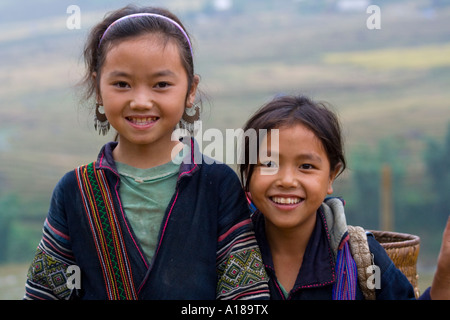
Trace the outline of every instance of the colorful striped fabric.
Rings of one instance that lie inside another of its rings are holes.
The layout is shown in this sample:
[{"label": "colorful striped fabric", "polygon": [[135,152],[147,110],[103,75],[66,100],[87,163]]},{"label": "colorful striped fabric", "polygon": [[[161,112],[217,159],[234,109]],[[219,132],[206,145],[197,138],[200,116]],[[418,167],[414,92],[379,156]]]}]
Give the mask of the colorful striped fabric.
[{"label": "colorful striped fabric", "polygon": [[74,259],[72,251],[70,249],[70,237],[51,225],[46,218],[43,229],[43,236],[38,246],[34,259],[29,268],[27,276],[27,281],[25,287],[25,294],[24,299],[50,300],[65,299],[69,299],[73,291],[67,287],[67,280],[69,276],[67,269],[69,266],[74,264]]},{"label": "colorful striped fabric", "polygon": [[357,278],[358,276],[356,263],[352,257],[348,242],[347,240],[343,245],[342,249],[339,250],[337,254],[336,269],[336,281],[333,287],[333,300],[355,300],[356,292]]},{"label": "colorful striped fabric", "polygon": [[118,220],[118,216],[114,208],[111,192],[105,177],[104,171],[95,169],[95,161],[94,163],[77,168],[76,174],[83,203],[97,251],[99,260],[101,263],[102,271],[105,282],[108,299],[113,300],[125,300],[138,299],[133,281],[131,266],[126,249],[125,242],[120,225]]}]

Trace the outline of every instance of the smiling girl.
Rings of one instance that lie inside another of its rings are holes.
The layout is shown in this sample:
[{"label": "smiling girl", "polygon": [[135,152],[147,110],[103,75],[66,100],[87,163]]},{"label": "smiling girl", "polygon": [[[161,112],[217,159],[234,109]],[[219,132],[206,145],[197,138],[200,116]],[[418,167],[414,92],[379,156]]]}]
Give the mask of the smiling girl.
[{"label": "smiling girl", "polygon": [[267,279],[253,231],[245,196],[236,175],[227,165],[204,160],[194,139],[172,140],[173,131],[189,109],[193,109],[199,80],[194,71],[191,41],[181,22],[170,12],[160,9],[129,6],[108,14],[103,21],[93,28],[85,48],[87,98],[95,98],[95,127],[105,134],[111,125],[118,133],[118,142],[109,142],[101,150],[96,161],[67,173],[55,187],[44,228],[44,233],[28,273],[25,298],[33,299],[259,299],[268,297]]},{"label": "smiling girl", "polygon": [[[349,233],[345,218],[343,201],[336,198],[325,198],[333,193],[333,182],[346,167],[340,126],[337,117],[323,104],[315,102],[304,96],[282,96],[274,99],[256,112],[246,123],[244,131],[252,129],[257,132],[269,132],[259,146],[259,157],[256,165],[246,161],[239,167],[244,188],[256,209],[252,217],[257,238],[269,278],[271,299],[316,300],[364,299],[365,288],[358,284],[357,266],[352,256]],[[367,239],[374,264],[381,269],[381,281],[375,291],[375,299],[414,299],[413,287],[408,280],[394,265],[383,248],[372,236],[368,234]],[[425,298],[442,299],[450,299],[450,219],[444,235],[438,266],[432,288],[423,294]],[[250,142],[246,141],[243,150],[247,156]],[[271,134],[278,135],[278,143],[272,143]]]}]

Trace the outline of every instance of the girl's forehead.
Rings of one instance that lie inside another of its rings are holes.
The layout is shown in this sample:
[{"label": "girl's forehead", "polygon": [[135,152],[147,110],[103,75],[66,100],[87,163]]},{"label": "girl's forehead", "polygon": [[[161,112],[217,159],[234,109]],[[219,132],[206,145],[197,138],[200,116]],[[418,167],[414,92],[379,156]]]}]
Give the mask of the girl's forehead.
[{"label": "girl's forehead", "polygon": [[144,35],[123,40],[113,44],[109,47],[105,57],[105,61],[103,67],[105,69],[114,68],[119,66],[126,67],[132,67],[146,69],[154,67],[162,68],[161,67],[178,70],[181,72],[185,72],[181,59],[178,47],[174,41],[167,41],[156,35],[151,34],[149,35]]},{"label": "girl's forehead", "polygon": [[275,134],[278,130],[278,135],[281,137],[279,138],[287,141],[291,141],[295,145],[305,140],[316,140],[320,143],[320,139],[316,135],[309,127],[305,125],[300,123],[290,125],[282,126],[269,130],[268,135],[273,131]]},{"label": "girl's forehead", "polygon": [[325,149],[322,142],[310,128],[302,124],[293,124],[295,125],[284,126],[272,129],[267,132],[267,136],[263,140],[262,148],[266,148],[272,152],[276,152],[280,154],[290,154],[294,155],[305,151],[305,150],[314,151],[326,156]]},{"label": "girl's forehead", "polygon": [[167,50],[172,50],[177,52],[175,53],[179,55],[178,47],[175,42],[169,39],[166,39],[159,35],[155,33],[148,33],[141,35],[117,40],[111,43],[106,52],[106,58],[113,52],[125,53],[129,53],[131,54],[136,53],[136,50],[163,54]]}]

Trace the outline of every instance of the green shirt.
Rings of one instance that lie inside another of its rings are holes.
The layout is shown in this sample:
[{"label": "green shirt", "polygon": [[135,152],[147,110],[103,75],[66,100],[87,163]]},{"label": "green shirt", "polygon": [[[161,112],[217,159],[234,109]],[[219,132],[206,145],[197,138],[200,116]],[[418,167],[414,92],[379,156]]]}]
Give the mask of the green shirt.
[{"label": "green shirt", "polygon": [[167,207],[175,191],[176,185],[181,159],[182,153],[180,152],[175,160],[156,167],[145,169],[136,168],[122,163],[116,162],[116,166],[120,176],[120,195],[122,202],[122,206],[134,232],[139,241],[144,252],[149,261],[151,261],[157,246],[158,236],[163,218]]}]

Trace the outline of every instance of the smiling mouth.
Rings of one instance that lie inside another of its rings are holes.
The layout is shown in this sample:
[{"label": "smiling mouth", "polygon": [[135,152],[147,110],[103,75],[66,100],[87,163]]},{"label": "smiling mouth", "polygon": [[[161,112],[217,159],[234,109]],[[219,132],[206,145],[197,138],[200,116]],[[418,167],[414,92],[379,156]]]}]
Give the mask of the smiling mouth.
[{"label": "smiling mouth", "polygon": [[299,197],[281,197],[273,196],[275,197],[270,197],[270,200],[276,204],[287,205],[297,204],[305,200]]},{"label": "smiling mouth", "polygon": [[155,122],[160,118],[156,117],[126,117],[125,119],[135,125],[140,126],[145,126]]}]

